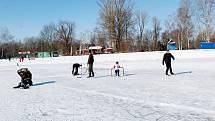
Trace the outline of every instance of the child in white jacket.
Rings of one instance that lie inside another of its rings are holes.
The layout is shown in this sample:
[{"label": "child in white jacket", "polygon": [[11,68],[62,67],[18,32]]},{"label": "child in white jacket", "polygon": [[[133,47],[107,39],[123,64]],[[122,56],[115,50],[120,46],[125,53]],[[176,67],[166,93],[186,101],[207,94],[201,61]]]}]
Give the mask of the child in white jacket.
[{"label": "child in white jacket", "polygon": [[117,63],[113,66],[113,69],[115,69],[115,74],[116,76],[120,76],[119,73],[120,68],[121,68],[119,64],[119,62],[115,62]]}]

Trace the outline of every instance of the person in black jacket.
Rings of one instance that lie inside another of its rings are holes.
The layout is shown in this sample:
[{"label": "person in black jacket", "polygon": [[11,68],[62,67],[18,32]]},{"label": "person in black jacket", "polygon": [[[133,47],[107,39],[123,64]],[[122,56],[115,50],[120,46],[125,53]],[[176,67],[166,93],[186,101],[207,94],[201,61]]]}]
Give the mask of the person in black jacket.
[{"label": "person in black jacket", "polygon": [[164,66],[164,61],[166,65],[166,75],[168,75],[168,71],[170,70],[170,74],[173,75],[174,73],[172,71],[171,63],[171,59],[175,60],[174,56],[169,52],[169,50],[167,50],[167,52],[164,54],[162,63]]},{"label": "person in black jacket", "polygon": [[82,65],[78,63],[74,63],[73,66],[72,74],[75,76],[75,75],[79,75],[78,70],[79,67],[82,66]]},{"label": "person in black jacket", "polygon": [[89,69],[88,67],[89,75],[88,77],[94,77],[93,67],[94,59],[93,52],[91,51],[89,51],[88,64],[87,62]]},{"label": "person in black jacket", "polygon": [[17,85],[19,86],[15,86],[14,88],[18,88],[22,87],[22,88],[26,89],[33,85],[32,79],[32,75],[30,71],[29,72],[28,68],[22,68],[17,71],[17,72],[20,76],[21,78],[21,82]]}]

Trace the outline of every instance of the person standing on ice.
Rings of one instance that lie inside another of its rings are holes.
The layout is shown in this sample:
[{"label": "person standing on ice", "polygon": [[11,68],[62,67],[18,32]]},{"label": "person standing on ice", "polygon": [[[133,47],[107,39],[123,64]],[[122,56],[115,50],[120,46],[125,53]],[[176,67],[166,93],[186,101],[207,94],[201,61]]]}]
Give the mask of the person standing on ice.
[{"label": "person standing on ice", "polygon": [[115,76],[120,76],[119,73],[120,70],[119,69],[121,68],[118,61],[117,61],[113,67],[114,70],[115,68]]},{"label": "person standing on ice", "polygon": [[164,66],[164,61],[166,65],[166,75],[168,75],[168,71],[170,70],[170,74],[173,75],[174,73],[172,71],[171,63],[171,59],[175,60],[174,56],[169,52],[169,50],[167,50],[167,52],[164,54],[162,63]]},{"label": "person standing on ice", "polygon": [[88,61],[87,65],[88,63],[88,68],[89,74],[88,79],[90,77],[94,77],[93,66],[94,60],[93,51],[90,50],[89,53]]}]

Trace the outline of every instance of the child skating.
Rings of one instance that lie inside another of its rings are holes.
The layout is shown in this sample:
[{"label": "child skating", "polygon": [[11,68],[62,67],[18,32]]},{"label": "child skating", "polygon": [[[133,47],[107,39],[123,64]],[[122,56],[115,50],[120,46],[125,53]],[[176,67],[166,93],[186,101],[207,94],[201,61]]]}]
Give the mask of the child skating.
[{"label": "child skating", "polygon": [[118,60],[113,67],[112,69],[116,70],[115,71],[115,76],[121,76],[119,74],[121,66],[120,68],[120,66]]}]

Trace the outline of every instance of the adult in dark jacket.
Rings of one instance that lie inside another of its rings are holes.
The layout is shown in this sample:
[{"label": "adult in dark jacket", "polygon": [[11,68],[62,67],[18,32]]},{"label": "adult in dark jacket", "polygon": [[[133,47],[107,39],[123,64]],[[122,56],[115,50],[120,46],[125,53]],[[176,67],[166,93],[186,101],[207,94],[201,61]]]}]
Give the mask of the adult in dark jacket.
[{"label": "adult in dark jacket", "polygon": [[91,50],[89,53],[88,62],[88,64],[87,62],[89,69],[88,67],[89,75],[88,77],[94,77],[93,67],[94,59],[93,52]]},{"label": "adult in dark jacket", "polygon": [[79,75],[78,70],[79,67],[82,66],[82,65],[78,63],[74,63],[73,66],[72,74],[75,76],[75,75]]},{"label": "adult in dark jacket", "polygon": [[23,89],[30,88],[28,87],[33,85],[32,79],[32,75],[30,71],[29,72],[28,68],[22,68],[17,71],[17,72],[20,76],[21,78],[21,82],[18,84],[19,85],[13,88],[21,88],[19,87],[25,88]]},{"label": "adult in dark jacket", "polygon": [[174,73],[172,71],[171,63],[171,59],[175,60],[174,56],[169,52],[169,50],[167,50],[167,52],[164,54],[162,63],[164,66],[164,61],[166,65],[166,75],[168,75],[168,71],[170,70],[170,74],[173,75]]}]

